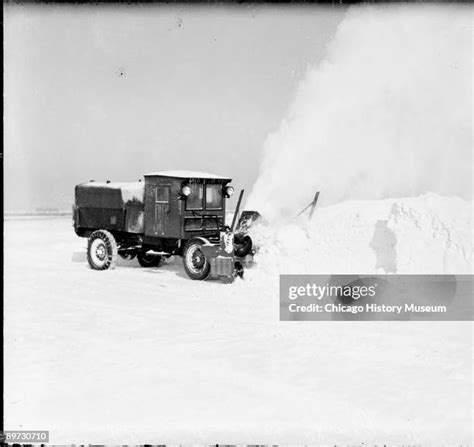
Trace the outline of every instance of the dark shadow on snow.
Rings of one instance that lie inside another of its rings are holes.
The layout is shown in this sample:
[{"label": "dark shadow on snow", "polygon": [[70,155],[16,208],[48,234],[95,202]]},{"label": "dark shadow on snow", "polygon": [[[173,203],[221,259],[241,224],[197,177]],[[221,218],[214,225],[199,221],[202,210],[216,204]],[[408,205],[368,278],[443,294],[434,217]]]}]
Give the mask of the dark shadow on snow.
[{"label": "dark shadow on snow", "polygon": [[384,273],[397,273],[397,260],[396,247],[397,241],[395,233],[387,226],[388,222],[387,220],[378,220],[375,226],[373,235],[369,245],[375,252],[376,260],[375,270],[378,271],[383,270]]}]

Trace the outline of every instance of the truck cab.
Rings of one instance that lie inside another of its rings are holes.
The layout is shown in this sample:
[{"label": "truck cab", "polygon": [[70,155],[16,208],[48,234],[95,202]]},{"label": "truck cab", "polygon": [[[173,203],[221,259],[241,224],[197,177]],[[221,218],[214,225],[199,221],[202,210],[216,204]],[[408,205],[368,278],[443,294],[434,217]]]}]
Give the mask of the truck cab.
[{"label": "truck cab", "polygon": [[224,225],[226,208],[226,199],[232,195],[234,187],[228,186],[232,179],[210,174],[182,171],[170,171],[145,174],[145,221],[144,230],[145,240],[150,241],[154,238],[169,238],[187,240],[196,236],[215,237]]},{"label": "truck cab", "polygon": [[212,273],[224,277],[231,277],[242,272],[240,258],[249,254],[248,237],[243,251],[242,237],[235,238],[231,228],[225,225],[226,201],[235,191],[229,184],[232,178],[211,174],[191,171],[160,171],[144,175],[145,182],[119,183],[90,181],[76,186],[73,218],[75,233],[82,237],[88,237],[88,260],[92,269],[103,270],[114,267],[117,255],[130,259],[136,257],[143,267],[159,266],[163,258],[172,255],[183,256],[184,269],[191,279],[205,279]]}]

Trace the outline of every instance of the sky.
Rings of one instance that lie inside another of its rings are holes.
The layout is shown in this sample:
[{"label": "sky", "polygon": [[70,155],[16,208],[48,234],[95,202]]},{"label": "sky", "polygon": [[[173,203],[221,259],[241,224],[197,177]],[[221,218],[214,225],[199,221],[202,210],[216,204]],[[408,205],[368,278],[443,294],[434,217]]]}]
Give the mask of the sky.
[{"label": "sky", "polygon": [[256,180],[266,137],[280,126],[300,82],[310,68],[321,61],[346,11],[344,7],[310,6],[193,6],[187,5],[110,6],[6,5],[4,9],[4,104],[5,122],[4,195],[5,211],[33,211],[40,208],[69,210],[73,202],[74,185],[88,180],[135,181],[148,172],[172,169],[200,170],[232,177],[234,186],[249,191]]}]

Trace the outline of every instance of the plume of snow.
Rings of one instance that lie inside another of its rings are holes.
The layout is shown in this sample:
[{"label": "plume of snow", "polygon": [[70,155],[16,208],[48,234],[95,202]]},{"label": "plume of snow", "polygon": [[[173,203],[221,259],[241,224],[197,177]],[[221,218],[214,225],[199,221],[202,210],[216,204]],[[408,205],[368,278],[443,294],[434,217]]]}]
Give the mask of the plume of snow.
[{"label": "plume of snow", "polygon": [[472,10],[471,6],[406,5],[360,6],[350,8],[329,45],[325,59],[306,74],[297,89],[296,96],[278,130],[266,139],[259,176],[247,203],[246,209],[258,209],[271,223],[294,215],[310,201],[316,190],[321,190],[320,203],[327,204],[353,199],[377,199],[415,196],[428,192],[472,200]]}]

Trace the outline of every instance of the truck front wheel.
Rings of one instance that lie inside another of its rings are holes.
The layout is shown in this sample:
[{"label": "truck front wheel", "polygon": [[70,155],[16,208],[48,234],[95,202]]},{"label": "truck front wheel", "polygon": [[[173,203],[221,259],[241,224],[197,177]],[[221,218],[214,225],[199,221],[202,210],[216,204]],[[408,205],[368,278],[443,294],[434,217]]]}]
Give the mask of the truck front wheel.
[{"label": "truck front wheel", "polygon": [[202,249],[203,242],[199,239],[190,239],[186,244],[184,248],[183,261],[184,269],[189,277],[194,280],[204,280],[209,276],[210,270],[210,264],[208,259],[206,258]]},{"label": "truck front wheel", "polygon": [[88,240],[87,256],[90,267],[95,270],[106,270],[115,268],[116,260],[117,262],[118,250],[117,245],[114,237],[111,233],[105,230],[97,230],[91,234]]}]

